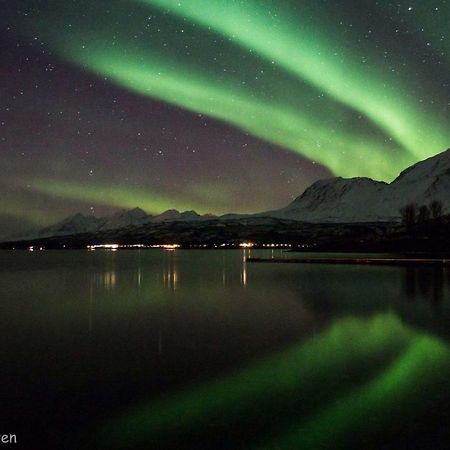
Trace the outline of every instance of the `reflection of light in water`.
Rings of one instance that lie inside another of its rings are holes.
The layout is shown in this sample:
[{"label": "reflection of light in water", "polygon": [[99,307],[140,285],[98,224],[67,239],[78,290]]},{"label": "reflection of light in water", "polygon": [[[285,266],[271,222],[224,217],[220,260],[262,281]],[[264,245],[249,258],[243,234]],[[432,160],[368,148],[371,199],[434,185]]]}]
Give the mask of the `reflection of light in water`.
[{"label": "reflection of light in water", "polygon": [[224,286],[226,285],[227,277],[227,267],[225,255],[223,255],[222,258],[222,285]]},{"label": "reflection of light in water", "polygon": [[175,260],[174,261],[175,256],[174,253],[169,253],[166,261],[166,266],[163,272],[163,286],[173,291],[177,289],[178,281],[178,273]]},{"label": "reflection of light in water", "polygon": [[176,290],[178,281],[178,275],[176,271],[171,268],[170,268],[166,271],[164,271],[163,276],[163,281],[164,287],[172,290]]},{"label": "reflection of light in water", "polygon": [[247,284],[247,258],[251,257],[251,250],[249,249],[244,249],[242,252],[242,263],[241,280],[241,284],[245,287]]},{"label": "reflection of light in water", "polygon": [[247,284],[247,274],[246,263],[244,263],[242,271],[242,275],[241,277],[242,281],[242,285],[245,287]]},{"label": "reflection of light in water", "polygon": [[92,319],[93,312],[93,308],[94,288],[94,284],[95,282],[94,277],[90,276],[89,295],[89,307],[88,324],[88,328],[89,336],[91,336],[93,327],[93,317]]},{"label": "reflection of light in water", "polygon": [[174,270],[172,277],[173,282],[173,286],[174,290],[176,289],[178,280],[178,273],[175,271]]},{"label": "reflection of light in water", "polygon": [[116,284],[116,272],[114,271],[108,271],[110,272],[105,272],[103,275],[103,284],[105,288],[110,289],[114,289]]}]

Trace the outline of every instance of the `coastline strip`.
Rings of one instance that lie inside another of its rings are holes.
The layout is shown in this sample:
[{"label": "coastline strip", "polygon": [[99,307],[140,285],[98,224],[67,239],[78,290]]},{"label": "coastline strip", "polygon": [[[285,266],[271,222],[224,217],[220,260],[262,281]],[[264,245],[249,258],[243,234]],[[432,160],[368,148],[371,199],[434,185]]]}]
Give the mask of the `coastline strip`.
[{"label": "coastline strip", "polygon": [[313,258],[261,258],[251,257],[246,259],[247,262],[262,263],[270,263],[315,264],[340,264],[363,265],[374,265],[397,266],[450,266],[450,259],[432,258],[349,258],[319,258],[321,257]]}]

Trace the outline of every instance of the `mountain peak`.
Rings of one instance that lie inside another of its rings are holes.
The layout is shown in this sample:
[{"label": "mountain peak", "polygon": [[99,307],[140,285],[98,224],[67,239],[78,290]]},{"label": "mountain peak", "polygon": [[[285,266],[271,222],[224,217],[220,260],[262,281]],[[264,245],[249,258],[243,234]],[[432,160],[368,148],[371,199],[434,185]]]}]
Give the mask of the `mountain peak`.
[{"label": "mountain peak", "polygon": [[375,181],[369,178],[363,177],[348,178],[336,177],[330,179],[319,180],[314,183],[292,202],[292,204],[301,204],[308,203],[310,208],[314,208],[318,207],[324,203],[328,203],[339,199],[346,194],[353,190],[356,196],[368,190],[376,190],[386,185],[386,183]]},{"label": "mountain peak", "polygon": [[135,207],[135,208],[128,210],[127,213],[130,216],[137,218],[141,218],[148,217],[148,214],[142,209],[138,207]]},{"label": "mountain peak", "polygon": [[39,236],[44,237],[42,236],[62,235],[89,232],[94,230],[98,227],[100,220],[92,215],[83,215],[82,213],[78,212],[66,218],[52,226],[46,227],[39,232]]},{"label": "mountain peak", "polygon": [[153,221],[158,222],[169,220],[171,220],[179,217],[180,213],[178,210],[174,209],[169,209],[158,215],[154,216]]},{"label": "mountain peak", "polygon": [[107,230],[121,228],[129,226],[135,226],[142,225],[150,221],[151,217],[144,211],[140,208],[137,207],[129,210],[125,209],[117,212],[111,216],[103,218],[99,229],[103,230]]},{"label": "mountain peak", "polygon": [[399,183],[416,182],[418,179],[426,177],[436,177],[450,173],[450,148],[447,150],[416,163],[402,171],[396,179],[391,184]]},{"label": "mountain peak", "polygon": [[152,222],[175,221],[181,221],[186,222],[206,220],[218,217],[211,214],[200,215],[194,210],[188,210],[181,212],[174,209],[170,209],[152,218]]}]

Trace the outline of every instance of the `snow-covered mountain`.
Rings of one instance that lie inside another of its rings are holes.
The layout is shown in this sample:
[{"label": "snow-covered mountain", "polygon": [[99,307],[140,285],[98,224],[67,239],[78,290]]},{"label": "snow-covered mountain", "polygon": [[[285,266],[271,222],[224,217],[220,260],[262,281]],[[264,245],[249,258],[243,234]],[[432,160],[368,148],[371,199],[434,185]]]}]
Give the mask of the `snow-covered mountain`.
[{"label": "snow-covered mountain", "polygon": [[38,237],[59,236],[91,232],[98,232],[148,224],[179,221],[192,222],[215,219],[222,220],[236,220],[255,217],[270,220],[274,218],[287,219],[315,223],[387,222],[400,220],[400,208],[408,204],[428,205],[435,200],[442,202],[444,215],[450,213],[450,148],[442,153],[420,162],[406,169],[390,184],[366,178],[355,178],[345,179],[340,177],[317,181],[286,207],[278,210],[249,215],[239,214],[227,214],[219,217],[208,214],[200,215],[194,211],[179,212],[173,208],[155,216],[149,215],[140,208],[120,211],[109,217],[97,218],[91,215],[75,214],[54,225],[41,230]]},{"label": "snow-covered mountain", "polygon": [[153,216],[149,215],[141,209],[136,207],[136,208],[130,210],[126,210],[120,211],[112,215],[112,216],[101,219],[103,223],[99,225],[98,230],[110,230],[122,228],[130,226],[139,226],[149,222],[152,220]]},{"label": "snow-covered mountain", "polygon": [[396,221],[400,219],[400,208],[410,203],[416,203],[420,205],[428,205],[435,200],[442,202],[444,213],[450,213],[450,148],[442,153],[420,162],[406,169],[390,184],[373,180],[368,178],[355,178],[345,179],[341,177],[318,181],[308,188],[290,204],[284,208],[266,213],[267,216],[320,223],[327,222],[334,222],[338,223]]},{"label": "snow-covered mountain", "polygon": [[75,234],[95,231],[104,221],[92,215],[84,215],[78,212],[77,214],[70,216],[55,224],[47,227],[39,231],[38,236],[39,237],[58,236]]},{"label": "snow-covered mountain", "polygon": [[217,216],[211,214],[207,214],[201,215],[196,212],[192,210],[181,212],[175,209],[171,209],[153,217],[151,221],[154,222],[184,221],[189,222],[193,221],[206,220],[210,220],[216,218]]},{"label": "snow-covered mountain", "polygon": [[180,212],[175,209],[170,209],[162,213],[153,217],[153,222],[159,222],[175,220],[179,217],[180,213]]},{"label": "snow-covered mountain", "polygon": [[210,214],[200,215],[194,211],[188,211],[180,212],[174,209],[168,210],[158,215],[153,216],[148,214],[143,210],[137,207],[130,210],[122,210],[110,216],[98,218],[92,215],[85,215],[78,213],[69,217],[54,225],[45,228],[40,231],[36,237],[63,236],[68,235],[79,234],[87,232],[97,232],[114,230],[134,226],[138,227],[150,223],[155,223],[179,221],[190,222],[202,220],[210,220],[218,217]]}]

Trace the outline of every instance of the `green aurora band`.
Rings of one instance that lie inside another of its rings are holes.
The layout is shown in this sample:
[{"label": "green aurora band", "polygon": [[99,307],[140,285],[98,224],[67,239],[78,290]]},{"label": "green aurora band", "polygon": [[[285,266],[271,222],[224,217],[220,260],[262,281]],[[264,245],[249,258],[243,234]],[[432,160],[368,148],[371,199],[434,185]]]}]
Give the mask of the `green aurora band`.
[{"label": "green aurora band", "polygon": [[21,206],[18,206],[18,201],[3,199],[0,205],[0,216],[7,217],[18,217],[26,220],[32,224],[39,226],[42,226],[51,222],[55,222],[61,217],[56,213],[44,211],[30,202],[24,202],[21,199]]},{"label": "green aurora band", "polygon": [[[430,88],[431,97],[437,99],[433,108],[420,102],[414,94],[416,86],[407,73],[390,73],[381,63],[369,43],[360,43],[355,35],[337,35],[318,14],[301,17],[303,4],[292,11],[287,1],[277,5],[269,1],[237,1],[199,0],[195,1],[155,0],[124,1],[114,0],[108,3],[108,14],[104,14],[102,3],[93,6],[83,1],[85,12],[68,28],[60,11],[73,13],[73,5],[59,5],[58,14],[49,9],[42,19],[24,23],[48,40],[50,47],[62,57],[131,91],[154,98],[221,120],[256,136],[298,153],[329,168],[337,176],[368,176],[390,180],[408,165],[443,150],[450,142],[448,122],[442,116],[438,89]],[[136,32],[145,28],[145,15],[159,15],[167,22],[158,25],[158,37],[145,38]],[[125,26],[121,21],[129,6],[141,5],[143,13],[128,17]],[[223,63],[211,64],[218,54],[223,55]],[[361,63],[365,55],[373,55],[366,64]],[[222,40],[220,47],[210,43]]]},{"label": "green aurora band", "polygon": [[[284,106],[279,107],[270,103],[255,99],[236,88],[229,86],[218,86],[198,73],[180,66],[176,70],[166,61],[160,61],[155,54],[145,66],[140,62],[143,58],[136,55],[130,59],[113,50],[107,53],[91,50],[82,60],[90,69],[109,78],[131,90],[163,100],[170,103],[226,121],[268,141],[296,151],[329,167],[333,172],[348,175],[365,174],[374,176],[381,174],[386,177],[392,175],[390,170],[386,165],[385,153],[387,148],[367,138],[357,137],[337,132],[330,137],[329,130]],[[351,168],[343,158],[336,158],[336,153],[347,152],[355,156]],[[402,157],[403,166],[409,159]],[[320,149],[316,148],[318,139],[321,143]],[[367,165],[368,157],[372,163]]]},{"label": "green aurora band", "polygon": [[[377,2],[377,7],[366,0],[349,8],[325,2],[256,0],[235,1],[205,0],[109,0],[66,2],[51,0],[40,3],[36,13],[15,17],[16,28],[23,36],[39,38],[54,53],[64,60],[138,95],[150,97],[221,121],[271,143],[292,151],[324,166],[338,176],[365,176],[390,181],[407,166],[441,151],[450,146],[447,94],[437,80],[448,73],[448,42],[441,38],[447,30],[448,9],[442,8],[438,11],[416,0],[410,2],[415,14],[408,16],[391,14],[392,5],[386,1]],[[138,203],[150,212],[160,212],[166,208],[188,209],[209,212],[212,204],[215,212],[228,212],[225,202],[218,206],[219,198],[226,189],[219,185],[207,190],[207,195],[195,196],[194,191],[206,190],[194,184],[179,195],[122,187],[90,184],[69,180],[48,179],[32,182],[30,188],[49,196],[80,200],[91,204],[132,207]],[[382,20],[381,33],[389,44],[362,38],[371,26],[364,14],[371,8],[381,17],[392,16],[391,22]],[[405,51],[405,45],[424,45],[428,54],[440,56],[439,69],[426,66],[414,52]],[[425,30],[406,41],[396,42],[395,28],[401,27],[403,21]],[[354,21],[352,28],[340,26],[336,17]],[[389,59],[384,58],[381,50],[387,48],[392,53]],[[104,193],[111,191],[116,195],[97,195],[99,190]],[[42,221],[33,215],[32,221]]]},{"label": "green aurora band", "polygon": [[202,204],[189,203],[189,200],[182,200],[180,197],[164,196],[159,193],[151,193],[148,189],[144,190],[122,186],[110,186],[98,184],[92,185],[54,180],[45,180],[38,179],[29,181],[30,186],[36,191],[52,197],[85,201],[89,201],[93,204],[108,205],[123,208],[133,208],[137,205],[151,213],[159,213],[170,208],[183,210],[187,208],[202,212],[204,208]]},{"label": "green aurora band", "polygon": [[264,58],[274,61],[281,67],[296,75],[322,90],[335,99],[363,114],[389,134],[404,148],[418,158],[429,156],[437,149],[443,149],[448,143],[449,135],[445,125],[428,127],[431,122],[416,100],[406,98],[402,93],[404,86],[394,82],[372,68],[368,71],[361,62],[362,58],[347,54],[343,60],[339,48],[342,43],[333,44],[333,37],[325,34],[318,23],[313,26],[305,20],[293,23],[284,10],[274,7],[273,2],[248,0],[244,3],[232,1],[224,5],[224,1],[214,0],[181,1],[177,0],[142,0],[165,9],[170,8],[171,13],[186,17],[231,38],[249,50],[257,52]]}]

